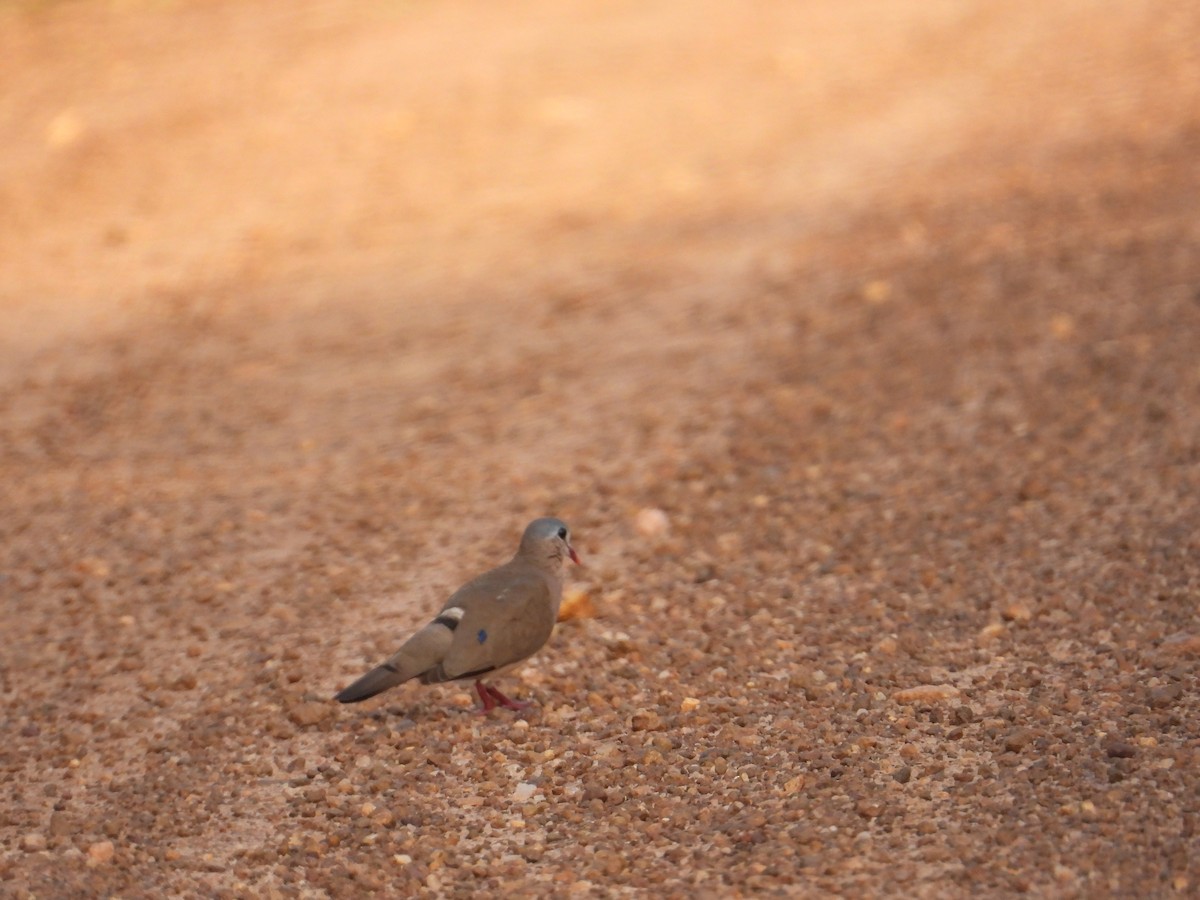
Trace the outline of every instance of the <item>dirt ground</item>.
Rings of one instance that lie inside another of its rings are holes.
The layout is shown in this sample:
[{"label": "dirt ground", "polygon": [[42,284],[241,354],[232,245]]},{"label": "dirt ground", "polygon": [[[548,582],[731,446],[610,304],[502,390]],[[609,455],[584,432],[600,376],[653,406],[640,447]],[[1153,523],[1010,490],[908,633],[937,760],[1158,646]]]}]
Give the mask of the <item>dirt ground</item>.
[{"label": "dirt ground", "polygon": [[[0,740],[0,896],[344,897],[379,889],[387,895],[596,896],[1159,896],[1200,894],[1200,4],[1164,0],[616,2],[0,2]],[[587,565],[571,574],[597,615],[564,622],[535,661],[500,687],[538,704],[525,713],[473,716],[465,688],[403,686],[368,704],[342,708],[329,697],[389,650],[463,579],[508,557],[525,520],[544,513],[566,518]]]}]

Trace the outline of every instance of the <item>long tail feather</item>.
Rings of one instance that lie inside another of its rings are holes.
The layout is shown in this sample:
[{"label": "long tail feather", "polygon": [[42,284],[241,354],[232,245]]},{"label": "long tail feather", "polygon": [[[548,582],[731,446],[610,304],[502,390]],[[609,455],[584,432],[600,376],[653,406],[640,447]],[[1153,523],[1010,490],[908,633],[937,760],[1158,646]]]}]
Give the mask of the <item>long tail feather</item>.
[{"label": "long tail feather", "polygon": [[343,703],[359,702],[429,671],[441,662],[449,648],[454,632],[436,619],[416,633],[390,658],[335,695],[335,699]]},{"label": "long tail feather", "polygon": [[386,663],[376,667],[334,696],[336,700],[343,703],[349,703],[360,702],[376,695],[389,688],[401,683],[405,679],[397,669]]}]

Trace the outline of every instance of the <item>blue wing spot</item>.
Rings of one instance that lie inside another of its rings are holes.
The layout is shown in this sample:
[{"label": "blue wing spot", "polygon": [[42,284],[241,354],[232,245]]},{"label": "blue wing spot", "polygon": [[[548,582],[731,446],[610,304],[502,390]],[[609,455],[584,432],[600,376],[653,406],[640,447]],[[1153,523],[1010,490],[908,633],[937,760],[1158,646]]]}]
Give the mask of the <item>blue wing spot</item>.
[{"label": "blue wing spot", "polygon": [[486,641],[488,636],[486,630],[480,629],[477,634],[478,643],[482,644]]}]

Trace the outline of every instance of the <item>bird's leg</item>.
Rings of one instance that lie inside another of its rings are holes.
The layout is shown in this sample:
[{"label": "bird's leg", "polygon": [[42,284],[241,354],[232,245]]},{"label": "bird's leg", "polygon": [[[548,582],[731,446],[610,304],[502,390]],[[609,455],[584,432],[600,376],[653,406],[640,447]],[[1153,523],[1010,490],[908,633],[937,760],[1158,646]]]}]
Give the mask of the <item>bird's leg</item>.
[{"label": "bird's leg", "polygon": [[481,700],[482,706],[476,710],[477,714],[483,715],[489,712],[497,706],[489,691],[490,689],[480,681],[475,681],[475,688]]},{"label": "bird's leg", "polygon": [[530,702],[513,700],[502,693],[498,689],[493,686],[484,684],[483,688],[491,697],[501,705],[507,708],[517,710],[528,708],[532,705]]}]

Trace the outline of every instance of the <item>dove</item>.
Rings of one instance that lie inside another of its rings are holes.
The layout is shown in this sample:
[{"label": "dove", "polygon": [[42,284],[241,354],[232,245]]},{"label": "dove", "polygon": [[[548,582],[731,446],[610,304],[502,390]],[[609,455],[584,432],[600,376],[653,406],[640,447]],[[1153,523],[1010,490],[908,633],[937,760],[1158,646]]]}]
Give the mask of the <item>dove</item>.
[{"label": "dove", "polygon": [[472,679],[482,705],[478,712],[487,713],[499,705],[516,710],[530,705],[510,699],[486,681],[518,666],[538,651],[549,638],[555,625],[562,597],[563,573],[566,557],[581,565],[579,557],[571,545],[569,528],[559,518],[537,518],[526,527],[512,560],[471,580],[452,594],[432,621],[412,635],[391,657],[336,694],[334,699],[346,704],[363,701],[399,684],[418,677],[423,684]]}]

